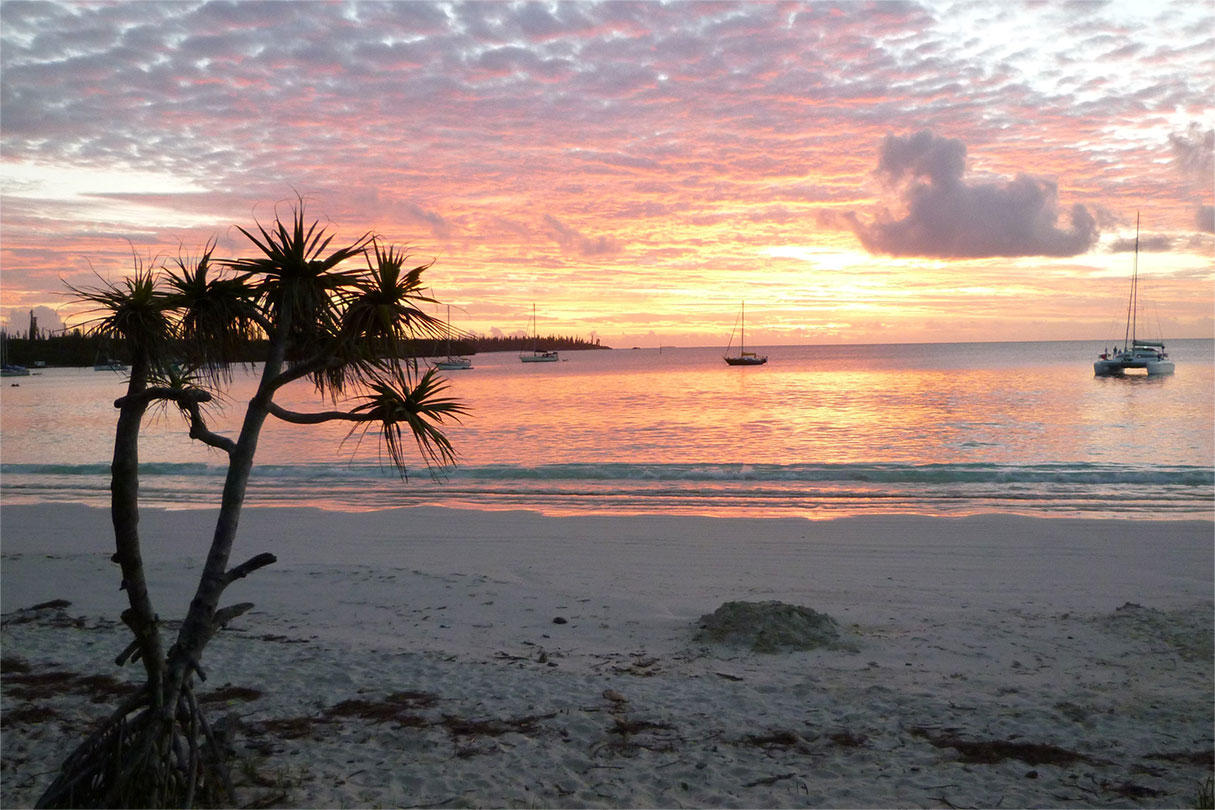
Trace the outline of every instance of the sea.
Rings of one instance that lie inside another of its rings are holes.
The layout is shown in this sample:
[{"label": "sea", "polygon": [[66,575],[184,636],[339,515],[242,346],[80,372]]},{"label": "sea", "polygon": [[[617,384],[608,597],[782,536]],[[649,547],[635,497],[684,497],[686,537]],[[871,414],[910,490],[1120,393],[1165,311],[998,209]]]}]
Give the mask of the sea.
[{"label": "sea", "polygon": [[[426,504],[486,510],[527,509],[549,514],[686,514],[731,517],[792,516],[823,518],[870,514],[967,515],[983,513],[1166,520],[1215,519],[1215,340],[1175,340],[1167,347],[1177,372],[1167,376],[1095,377],[1091,363],[1105,347],[1094,341],[755,347],[771,359],[765,367],[728,367],[719,348],[656,348],[561,352],[561,362],[524,364],[514,353],[477,354],[471,370],[445,372],[449,394],[467,405],[468,416],[444,427],[460,459],[451,469],[429,469],[419,453],[403,477],[382,452],[377,432],[340,423],[301,427],[269,419],[261,440],[246,503],[261,506],[310,506],[349,512]],[[121,372],[46,367],[25,378],[6,378],[0,391],[0,502],[107,504],[116,399],[125,391]],[[148,507],[197,508],[217,504],[225,469],[222,453],[190,440],[178,414],[164,409],[149,414],[141,439],[141,498]],[[261,366],[237,369],[231,386],[211,407],[212,428],[234,437]],[[295,410],[330,410],[306,382],[284,390],[280,403]]]}]

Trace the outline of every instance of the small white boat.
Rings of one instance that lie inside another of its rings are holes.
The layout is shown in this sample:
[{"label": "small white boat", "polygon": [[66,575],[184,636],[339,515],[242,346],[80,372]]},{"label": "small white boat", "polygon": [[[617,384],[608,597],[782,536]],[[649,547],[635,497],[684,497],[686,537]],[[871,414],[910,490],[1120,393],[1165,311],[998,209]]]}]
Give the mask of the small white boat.
[{"label": "small white boat", "polygon": [[121,362],[114,360],[107,359],[96,362],[93,367],[94,371],[125,371],[128,367]]},{"label": "small white boat", "polygon": [[452,354],[451,347],[450,305],[447,309],[447,355],[445,359],[434,361],[434,367],[440,370],[469,370],[473,368],[471,359],[463,356],[456,356]]},{"label": "small white boat", "polygon": [[732,366],[756,366],[766,364],[767,356],[745,351],[745,302],[743,302],[740,309],[740,350],[738,355],[730,355],[729,352],[732,345],[732,335],[730,345],[727,346],[726,353],[723,357],[726,363]]},{"label": "small white boat", "polygon": [[1143,370],[1149,375],[1162,375],[1174,373],[1175,367],[1165,351],[1165,344],[1160,341],[1150,341],[1137,339],[1138,279],[1137,265],[1139,238],[1139,219],[1137,214],[1135,252],[1126,330],[1121,348],[1116,345],[1112,351],[1106,349],[1094,363],[1094,375],[1099,376],[1123,376],[1127,370]]},{"label": "small white boat", "polygon": [[538,348],[538,331],[536,328],[536,319],[535,304],[533,304],[533,312],[530,324],[533,334],[533,350],[531,354],[522,353],[518,356],[521,362],[528,363],[556,362],[560,359],[557,351],[549,350],[543,351]]}]

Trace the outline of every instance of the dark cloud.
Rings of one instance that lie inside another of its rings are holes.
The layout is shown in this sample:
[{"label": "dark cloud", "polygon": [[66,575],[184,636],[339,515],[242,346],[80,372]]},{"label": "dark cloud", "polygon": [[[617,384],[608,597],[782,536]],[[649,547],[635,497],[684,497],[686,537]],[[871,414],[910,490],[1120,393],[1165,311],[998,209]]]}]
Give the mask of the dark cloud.
[{"label": "dark cloud", "polygon": [[898,220],[884,210],[869,224],[852,213],[847,217],[855,234],[870,253],[946,258],[979,258],[999,256],[1072,256],[1088,251],[1095,243],[1099,234],[1094,218],[1083,205],[1074,205],[1070,211],[1071,229],[1057,228],[1057,186],[1054,182],[1022,173],[1005,182],[967,181],[966,176],[966,147],[961,141],[937,136],[926,130],[907,136],[886,135],[881,147],[876,175],[897,194],[907,214]]},{"label": "dark cloud", "polygon": [[1169,135],[1169,141],[1176,165],[1181,174],[1194,184],[1197,188],[1209,191],[1215,179],[1215,129],[1209,129],[1204,132],[1198,124],[1191,124],[1186,134],[1173,133]]},{"label": "dark cloud", "polygon": [[563,250],[587,257],[611,255],[619,252],[619,246],[611,238],[603,236],[595,238],[587,237],[553,217],[546,214],[544,220],[551,236],[559,244]]},{"label": "dark cloud", "polygon": [[[1204,130],[1194,122],[1185,134],[1169,134],[1169,142],[1176,168],[1198,195],[1204,197],[1210,194],[1215,183],[1215,129]],[[1215,233],[1215,207],[1200,201],[1195,212],[1195,228],[1200,232]]]},{"label": "dark cloud", "polygon": [[1203,131],[1198,124],[1191,124],[1185,135],[1173,134],[1169,135],[1169,145],[1172,149],[1172,154],[1182,175],[1185,176],[1200,188],[1208,189],[1215,178],[1215,130]]},{"label": "dark cloud", "polygon": [[1168,252],[1175,247],[1175,240],[1171,237],[1165,235],[1141,236],[1137,238],[1120,238],[1111,243],[1109,250],[1113,253],[1131,252],[1137,249],[1141,252]]},{"label": "dark cloud", "polygon": [[1197,230],[1209,233],[1215,233],[1215,206],[1203,205],[1197,209],[1195,220],[1195,226]]}]

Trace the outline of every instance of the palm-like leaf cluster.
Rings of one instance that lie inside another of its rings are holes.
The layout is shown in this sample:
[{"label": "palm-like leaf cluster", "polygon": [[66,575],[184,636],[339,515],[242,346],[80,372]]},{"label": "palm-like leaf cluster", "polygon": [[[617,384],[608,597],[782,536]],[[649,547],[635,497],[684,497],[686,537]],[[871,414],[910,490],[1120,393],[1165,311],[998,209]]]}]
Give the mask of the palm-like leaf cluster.
[{"label": "palm-like leaf cluster", "polygon": [[182,350],[182,361],[177,368],[187,368],[214,382],[230,381],[230,366],[244,358],[247,346],[261,334],[260,315],[256,308],[246,274],[226,277],[218,273],[212,276],[215,242],[208,243],[199,258],[180,256],[165,270],[169,301],[179,316],[177,331]]},{"label": "palm-like leaf cluster", "polygon": [[160,289],[158,272],[145,266],[136,256],[134,272],[119,283],[106,282],[98,287],[69,287],[78,298],[92,305],[95,316],[86,325],[90,332],[104,337],[123,340],[131,347],[133,361],[144,366],[147,359],[164,355],[171,342],[173,334],[173,320],[170,314],[171,306],[167,295]]},{"label": "palm-like leaf cluster", "polygon": [[332,235],[317,221],[307,222],[302,198],[286,224],[278,217],[272,225],[239,230],[257,247],[256,256],[231,260],[215,259],[215,241],[208,242],[197,257],[185,254],[156,269],[145,269],[138,260],[135,274],[119,283],[74,292],[101,312],[90,324],[90,331],[124,339],[133,355],[148,359],[144,381],[179,391],[191,388],[215,389],[230,381],[230,365],[249,356],[250,343],[263,337],[284,366],[270,372],[272,391],[293,379],[309,376],[319,393],[336,402],[352,396],[356,404],[341,417],[362,424],[353,430],[368,433],[368,423],[377,422],[390,459],[401,470],[405,465],[405,433],[411,434],[428,466],[453,464],[456,454],[438,426],[465,413],[463,406],[444,395],[445,384],[432,373],[420,374],[410,348],[412,340],[440,338],[445,324],[422,308],[437,303],[421,282],[431,263],[413,263],[404,248],[383,244],[370,233],[335,248]]},{"label": "palm-like leaf cluster", "polygon": [[[405,385],[394,386],[389,380],[378,380],[368,386],[368,391],[359,398],[363,401],[350,412],[367,416],[380,426],[383,445],[394,465],[403,473],[405,469],[407,438],[412,435],[420,452],[430,466],[440,467],[455,463],[455,450],[439,426],[448,420],[455,421],[467,413],[467,408],[458,401],[446,395],[447,382],[432,369],[424,373],[413,386]],[[367,424],[352,429],[351,433],[360,432],[365,435],[368,430]]]},{"label": "palm-like leaf cluster", "polygon": [[[270,340],[281,340],[288,360],[297,363],[305,362],[323,353],[334,354],[342,350],[335,340],[341,326],[341,304],[344,292],[357,282],[358,274],[338,268],[345,262],[363,254],[371,238],[369,233],[324,255],[333,238],[317,221],[306,227],[302,201],[292,212],[290,227],[278,219],[268,228],[258,224],[257,235],[243,228],[238,228],[257,248],[262,255],[230,262],[230,266],[248,274],[261,309],[277,330]],[[317,389],[336,397],[344,387],[344,374],[332,371],[327,364],[312,373]]]}]

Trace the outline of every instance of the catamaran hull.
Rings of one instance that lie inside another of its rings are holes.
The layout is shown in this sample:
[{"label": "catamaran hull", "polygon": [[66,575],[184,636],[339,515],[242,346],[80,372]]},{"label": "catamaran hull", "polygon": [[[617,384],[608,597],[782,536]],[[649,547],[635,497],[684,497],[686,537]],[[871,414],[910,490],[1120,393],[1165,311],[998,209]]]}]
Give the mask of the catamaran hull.
[{"label": "catamaran hull", "polygon": [[1123,376],[1128,369],[1143,370],[1149,375],[1162,375],[1173,374],[1175,369],[1173,362],[1168,360],[1154,361],[1147,361],[1099,360],[1094,363],[1094,371],[1096,376]]}]

